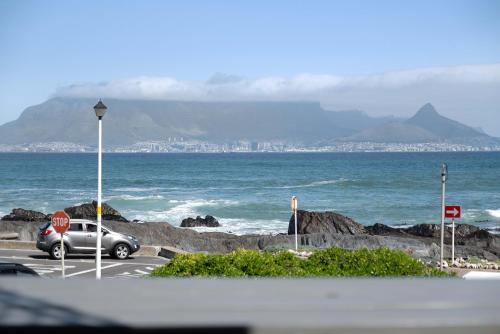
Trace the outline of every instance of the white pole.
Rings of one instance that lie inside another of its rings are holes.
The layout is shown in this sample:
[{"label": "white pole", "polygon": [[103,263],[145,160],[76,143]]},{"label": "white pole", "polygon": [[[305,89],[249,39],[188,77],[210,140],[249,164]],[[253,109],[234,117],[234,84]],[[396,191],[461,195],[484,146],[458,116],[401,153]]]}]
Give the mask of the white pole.
[{"label": "white pole", "polygon": [[294,216],[295,243],[295,250],[298,251],[298,235],[297,216],[297,211],[298,203],[297,198],[296,196],[292,196],[291,203],[291,209]]},{"label": "white pole", "polygon": [[63,233],[61,233],[61,255],[62,273],[62,279],[65,279],[65,270],[64,261],[65,251],[63,239]]},{"label": "white pole", "polygon": [[452,222],[452,266],[455,260],[455,242],[454,238],[455,230],[455,222],[453,217]]},{"label": "white pole", "polygon": [[102,197],[101,199],[102,185],[102,117],[99,117],[98,123],[99,127],[98,158],[98,201],[96,210],[97,212],[97,228],[96,257],[96,279],[101,279],[101,228],[102,212],[101,205]]},{"label": "white pole", "polygon": [[445,211],[445,178],[443,175],[442,180],[442,202],[441,223],[441,239],[440,260],[440,269],[443,270],[443,265],[444,245],[444,231],[445,225],[444,227]]},{"label": "white pole", "polygon": [[295,250],[298,251],[298,233],[297,228],[298,230],[297,223],[297,207],[295,206],[294,214],[295,224]]}]

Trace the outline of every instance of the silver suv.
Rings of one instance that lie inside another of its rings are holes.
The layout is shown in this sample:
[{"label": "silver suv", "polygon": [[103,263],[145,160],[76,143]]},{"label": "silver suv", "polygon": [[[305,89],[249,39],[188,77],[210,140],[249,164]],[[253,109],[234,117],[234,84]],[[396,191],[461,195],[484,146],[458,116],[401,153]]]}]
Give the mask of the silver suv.
[{"label": "silver suv", "polygon": [[[97,227],[96,223],[88,220],[72,219],[70,222],[70,227],[64,235],[65,254],[90,254],[95,253],[96,249],[97,233]],[[108,253],[115,258],[122,259],[126,259],[131,254],[139,250],[140,246],[137,238],[131,235],[127,235],[115,232],[106,227],[102,226],[102,253]],[[50,222],[40,227],[37,240],[37,248],[43,251],[48,252],[53,259],[61,259],[61,239],[60,234],[55,231]]]}]

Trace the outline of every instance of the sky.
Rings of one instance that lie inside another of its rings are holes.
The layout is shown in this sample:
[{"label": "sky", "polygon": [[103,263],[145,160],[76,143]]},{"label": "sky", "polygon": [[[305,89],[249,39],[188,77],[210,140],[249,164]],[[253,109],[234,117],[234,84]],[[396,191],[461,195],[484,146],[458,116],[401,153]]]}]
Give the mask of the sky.
[{"label": "sky", "polygon": [[423,103],[432,102],[440,113],[473,126],[480,126],[490,134],[500,137],[500,1],[473,0],[433,1],[91,1],[45,1],[1,0],[0,5],[0,124],[16,119],[26,107],[40,103],[53,96],[80,96],[130,98],[202,100],[313,100],[332,110],[362,110],[373,116],[394,115],[409,118]]}]

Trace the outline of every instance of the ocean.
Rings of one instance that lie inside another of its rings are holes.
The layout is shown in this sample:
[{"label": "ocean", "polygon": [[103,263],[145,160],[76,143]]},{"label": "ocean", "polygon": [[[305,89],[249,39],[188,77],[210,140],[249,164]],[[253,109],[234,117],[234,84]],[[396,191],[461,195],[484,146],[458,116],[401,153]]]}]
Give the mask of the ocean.
[{"label": "ocean", "polygon": [[[500,227],[500,152],[482,152],[458,153],[282,153],[178,154],[103,154],[103,199],[130,220],[153,221],[165,221],[178,226],[184,218],[208,215],[215,216],[223,226],[214,230],[243,234],[251,233],[270,234],[286,232],[290,215],[290,197],[297,196],[300,209],[324,211],[333,210],[348,216],[365,225],[380,223],[397,226],[440,222],[440,165],[448,162],[447,203],[462,205],[462,218],[456,222],[472,224],[498,232]],[[13,208],[21,207],[47,213],[96,199],[97,177],[97,154],[2,153],[0,157],[0,215],[5,215]]]}]

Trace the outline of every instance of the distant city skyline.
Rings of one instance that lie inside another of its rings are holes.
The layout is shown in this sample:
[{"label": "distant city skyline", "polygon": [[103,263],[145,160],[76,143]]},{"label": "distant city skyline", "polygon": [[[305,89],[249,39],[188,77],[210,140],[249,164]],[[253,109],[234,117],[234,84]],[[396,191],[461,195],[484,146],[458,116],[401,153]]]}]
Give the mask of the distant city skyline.
[{"label": "distant city skyline", "polygon": [[26,107],[59,95],[159,99],[228,100],[309,100],[321,102],[325,108],[333,110],[360,109],[373,116],[392,115],[409,118],[421,104],[432,102],[443,115],[474,126],[480,126],[490,135],[500,136],[500,43],[500,1],[422,1],[411,3],[394,1],[368,2],[354,1],[344,2],[322,1],[308,2],[286,1],[237,3],[226,1],[203,2],[199,1],[167,2],[159,1],[85,1],[17,1],[5,0],[0,3],[0,41],[3,47],[0,58],[0,124],[16,119]]}]

